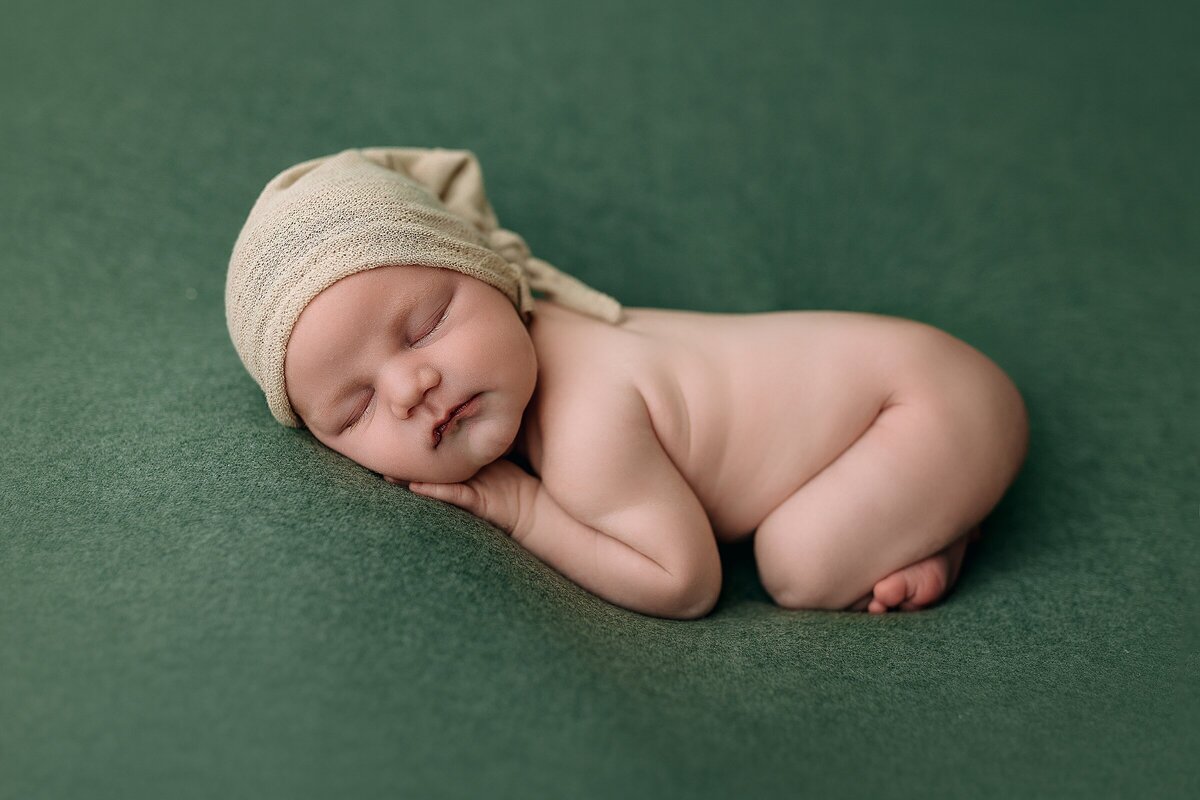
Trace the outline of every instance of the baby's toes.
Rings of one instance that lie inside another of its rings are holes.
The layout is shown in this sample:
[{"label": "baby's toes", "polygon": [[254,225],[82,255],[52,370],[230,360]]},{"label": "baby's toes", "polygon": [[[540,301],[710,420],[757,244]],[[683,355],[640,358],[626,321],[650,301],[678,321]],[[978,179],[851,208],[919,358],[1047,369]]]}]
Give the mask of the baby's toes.
[{"label": "baby's toes", "polygon": [[901,610],[916,610],[936,602],[946,591],[949,585],[949,563],[944,555],[939,554],[905,569],[909,589],[906,600],[901,606]]},{"label": "baby's toes", "polygon": [[868,609],[872,613],[882,613],[904,601],[908,595],[909,589],[905,574],[907,570],[900,570],[876,582],[873,588],[873,594],[874,598]]},{"label": "baby's toes", "polygon": [[878,600],[872,599],[869,604],[867,609],[870,614],[884,614],[889,611],[889,607],[880,601]]}]

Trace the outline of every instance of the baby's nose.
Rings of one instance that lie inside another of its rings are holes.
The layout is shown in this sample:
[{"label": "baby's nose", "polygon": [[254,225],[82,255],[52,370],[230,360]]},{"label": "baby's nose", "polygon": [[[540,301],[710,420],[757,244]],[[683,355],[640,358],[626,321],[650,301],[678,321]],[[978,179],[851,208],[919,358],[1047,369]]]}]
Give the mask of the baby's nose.
[{"label": "baby's nose", "polygon": [[424,401],[429,391],[440,384],[440,373],[430,365],[424,364],[414,369],[404,370],[397,370],[397,376],[390,394],[393,414],[402,419],[408,419]]}]

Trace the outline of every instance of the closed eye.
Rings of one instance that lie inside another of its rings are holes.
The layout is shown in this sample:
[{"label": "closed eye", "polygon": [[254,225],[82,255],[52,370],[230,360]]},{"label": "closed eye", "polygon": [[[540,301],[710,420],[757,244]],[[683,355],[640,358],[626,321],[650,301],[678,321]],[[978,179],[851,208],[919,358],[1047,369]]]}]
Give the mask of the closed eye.
[{"label": "closed eye", "polygon": [[443,310],[441,317],[435,325],[427,332],[418,338],[414,344],[423,340],[440,328],[448,316],[447,310]]},{"label": "closed eye", "polygon": [[343,430],[343,432],[350,430],[357,422],[361,420],[370,404],[371,399],[375,396],[373,390],[371,394],[368,398],[366,407],[365,405],[362,411],[356,414],[353,419]]}]

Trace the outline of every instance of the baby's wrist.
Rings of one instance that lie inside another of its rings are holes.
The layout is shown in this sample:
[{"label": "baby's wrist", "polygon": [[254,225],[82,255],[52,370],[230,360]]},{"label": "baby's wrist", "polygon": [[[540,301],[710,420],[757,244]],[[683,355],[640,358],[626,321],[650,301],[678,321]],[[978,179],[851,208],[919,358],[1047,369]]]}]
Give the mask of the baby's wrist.
[{"label": "baby's wrist", "polygon": [[532,532],[538,515],[536,509],[537,504],[541,502],[542,484],[540,480],[523,472],[524,476],[520,481],[517,488],[517,518],[509,536],[519,543],[525,541]]}]

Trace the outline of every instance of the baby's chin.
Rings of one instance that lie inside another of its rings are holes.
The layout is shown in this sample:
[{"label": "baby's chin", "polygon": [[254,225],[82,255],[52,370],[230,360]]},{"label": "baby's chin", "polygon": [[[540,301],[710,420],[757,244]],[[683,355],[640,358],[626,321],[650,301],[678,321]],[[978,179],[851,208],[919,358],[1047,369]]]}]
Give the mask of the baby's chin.
[{"label": "baby's chin", "polygon": [[462,446],[470,445],[470,450],[460,453],[462,457],[451,460],[447,459],[426,469],[403,470],[404,474],[379,473],[386,477],[394,478],[397,482],[460,483],[471,479],[485,466],[503,457],[515,449],[516,435],[495,437],[484,436],[482,431],[477,431],[481,435],[472,441],[458,444]]}]

